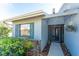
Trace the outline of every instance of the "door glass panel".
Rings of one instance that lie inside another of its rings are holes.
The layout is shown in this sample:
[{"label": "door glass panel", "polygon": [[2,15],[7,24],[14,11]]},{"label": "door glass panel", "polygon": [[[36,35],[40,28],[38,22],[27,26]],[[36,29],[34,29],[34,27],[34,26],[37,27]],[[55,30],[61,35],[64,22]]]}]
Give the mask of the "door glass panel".
[{"label": "door glass panel", "polygon": [[55,28],[55,33],[56,33],[55,37],[55,41],[59,41],[59,28]]}]

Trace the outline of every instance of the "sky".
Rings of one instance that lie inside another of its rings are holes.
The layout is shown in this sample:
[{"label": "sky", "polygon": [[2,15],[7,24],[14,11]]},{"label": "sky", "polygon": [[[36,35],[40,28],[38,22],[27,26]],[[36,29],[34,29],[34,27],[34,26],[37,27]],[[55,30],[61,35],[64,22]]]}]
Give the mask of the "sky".
[{"label": "sky", "polygon": [[53,8],[55,8],[55,12],[58,12],[61,7],[63,4],[64,3],[0,3],[0,21],[6,19],[20,15],[28,13],[34,11],[38,10],[42,10],[47,13],[50,14],[52,13]]}]

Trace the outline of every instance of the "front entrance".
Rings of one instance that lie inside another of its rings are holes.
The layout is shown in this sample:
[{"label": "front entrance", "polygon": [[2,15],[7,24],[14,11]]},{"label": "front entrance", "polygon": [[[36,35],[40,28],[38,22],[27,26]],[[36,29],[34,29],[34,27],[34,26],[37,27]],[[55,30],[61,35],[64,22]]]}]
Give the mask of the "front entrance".
[{"label": "front entrance", "polygon": [[64,25],[48,25],[48,38],[52,43],[52,41],[57,42],[61,42],[59,43],[64,42]]}]

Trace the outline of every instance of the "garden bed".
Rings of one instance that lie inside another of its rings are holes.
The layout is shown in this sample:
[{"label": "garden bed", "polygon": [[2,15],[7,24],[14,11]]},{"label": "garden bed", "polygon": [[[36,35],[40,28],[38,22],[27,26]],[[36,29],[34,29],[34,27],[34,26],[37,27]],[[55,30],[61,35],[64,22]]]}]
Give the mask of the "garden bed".
[{"label": "garden bed", "polygon": [[41,54],[40,45],[40,41],[36,40],[33,40],[32,42],[34,46],[33,49],[28,50],[26,54],[28,56],[40,56]]},{"label": "garden bed", "polygon": [[71,56],[71,55],[64,43],[61,43],[61,47],[65,56]]},{"label": "garden bed", "polygon": [[0,38],[0,56],[47,56],[50,46],[48,45],[46,45],[46,46],[42,52],[41,51],[40,42],[41,44],[41,42],[37,40],[25,39],[19,38],[7,37],[3,37],[5,38]]}]

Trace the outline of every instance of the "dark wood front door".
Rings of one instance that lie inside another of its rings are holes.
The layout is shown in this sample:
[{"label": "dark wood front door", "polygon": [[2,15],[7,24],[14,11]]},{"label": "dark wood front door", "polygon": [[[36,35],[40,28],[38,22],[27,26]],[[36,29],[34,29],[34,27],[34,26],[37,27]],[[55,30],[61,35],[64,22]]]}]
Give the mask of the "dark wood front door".
[{"label": "dark wood front door", "polygon": [[64,25],[49,25],[48,28],[48,38],[52,43],[52,41],[59,42],[63,42],[64,40]]}]

